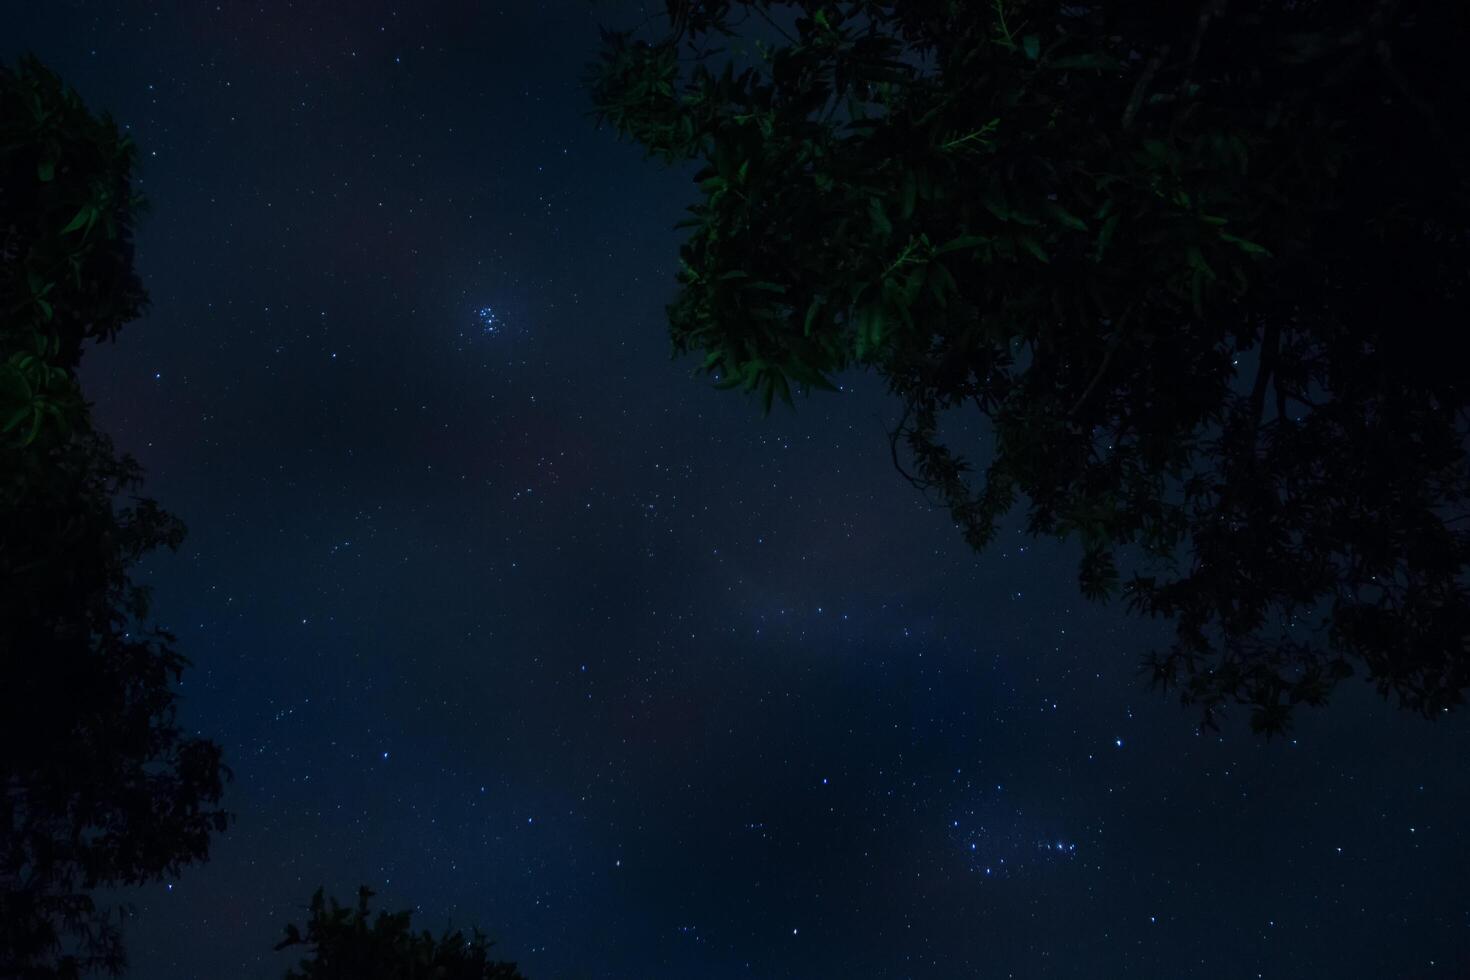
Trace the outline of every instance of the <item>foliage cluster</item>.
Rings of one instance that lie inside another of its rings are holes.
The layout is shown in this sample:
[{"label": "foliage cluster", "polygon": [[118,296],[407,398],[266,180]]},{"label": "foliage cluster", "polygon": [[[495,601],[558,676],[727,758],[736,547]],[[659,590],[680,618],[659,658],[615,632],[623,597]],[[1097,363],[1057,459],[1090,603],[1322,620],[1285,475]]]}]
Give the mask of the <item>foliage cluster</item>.
[{"label": "foliage cluster", "polygon": [[185,733],[176,722],[174,685],[187,662],[165,630],[148,628],[149,594],[129,578],[132,566],[157,547],[178,548],[184,525],[149,500],[132,495],[141,481],[140,467],[93,427],[75,375],[86,342],[110,339],[142,310],[147,298],[133,270],[131,227],[142,202],[129,191],[135,150],[109,117],[92,117],[75,93],[31,57],[12,69],[0,66],[0,500],[0,953],[0,975],[30,978],[74,977],[97,968],[119,972],[126,961],[117,922],[91,897],[96,888],[157,880],[207,856],[210,834],[224,830],[228,816],[216,807],[227,774],[217,744]]},{"label": "foliage cluster", "polygon": [[380,911],[369,927],[369,900],[376,894],[364,885],[359,890],[357,906],[348,910],[334,899],[326,900],[320,887],[312,897],[305,934],[294,923],[286,926],[286,937],[274,947],[277,951],[296,945],[310,946],[310,956],[286,974],[286,980],[525,980],[512,962],[489,960],[490,943],[477,928],[467,938],[462,931],[446,932],[436,940],[427,930],[415,934],[411,927],[412,912],[406,910],[391,914]]},{"label": "foliage cluster", "polygon": [[[667,163],[701,163],[669,319],[675,355],[694,352],[718,383],[790,402],[792,388],[832,389],[835,374],[853,366],[878,371],[903,406],[891,444],[896,466],[946,508],[972,548],[984,549],[1021,493],[1029,499],[1029,532],[1081,540],[1080,588],[1098,601],[1123,591],[1133,612],[1177,619],[1176,643],[1145,658],[1152,678],[1201,708],[1206,724],[1232,702],[1248,706],[1256,730],[1283,731],[1296,704],[1319,704],[1358,667],[1406,708],[1431,716],[1461,703],[1470,679],[1470,536],[1443,513],[1470,495],[1462,424],[1468,416],[1463,321],[1470,269],[1470,181],[1462,114],[1470,84],[1458,63],[1470,16],[1465,5],[1393,0],[1205,0],[1201,3],[912,0],[667,0],[668,29],[651,42],[610,30],[586,78],[595,115]],[[939,436],[942,418],[959,408],[983,414],[994,443],[982,476]],[[711,70],[712,42],[761,31],[759,65]],[[1121,582],[1118,552],[1137,547],[1149,572]],[[1258,365],[1247,396],[1233,385],[1242,358]],[[1317,615],[1315,641],[1295,631]]]}]

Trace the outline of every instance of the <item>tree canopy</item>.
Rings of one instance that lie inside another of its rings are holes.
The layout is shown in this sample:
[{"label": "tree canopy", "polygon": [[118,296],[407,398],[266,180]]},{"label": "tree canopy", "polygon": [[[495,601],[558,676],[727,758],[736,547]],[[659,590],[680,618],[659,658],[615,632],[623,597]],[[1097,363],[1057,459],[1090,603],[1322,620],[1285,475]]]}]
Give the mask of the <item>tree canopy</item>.
[{"label": "tree canopy", "polygon": [[411,927],[412,912],[407,910],[391,914],[380,911],[369,927],[369,900],[376,894],[362,885],[355,908],[342,907],[335,898],[325,900],[322,887],[313,894],[305,933],[293,923],[285,926],[286,937],[273,948],[278,951],[297,945],[307,945],[311,951],[296,969],[287,970],[286,980],[525,980],[512,962],[489,960],[490,943],[477,928],[468,939],[460,930],[450,933],[447,928],[438,940],[426,930],[416,934]]},{"label": "tree canopy", "polygon": [[0,65],[0,504],[0,918],[0,976],[32,978],[73,977],[100,968],[117,974],[126,960],[118,924],[91,897],[96,888],[155,881],[207,856],[210,835],[226,828],[227,815],[216,807],[227,772],[216,743],[186,734],[176,722],[174,685],[187,663],[168,632],[148,626],[149,593],[129,577],[138,560],[161,546],[177,548],[185,527],[151,500],[132,496],[142,477],[139,465],[94,428],[75,375],[85,343],[109,339],[141,313],[147,298],[133,268],[131,228],[143,202],[129,191],[135,150],[108,116],[91,116],[74,92],[32,57],[12,69]]},{"label": "tree canopy", "polygon": [[[1255,730],[1281,732],[1298,704],[1323,704],[1340,681],[1359,671],[1405,708],[1431,717],[1461,704],[1470,676],[1469,532],[1454,507],[1468,497],[1465,311],[1470,264],[1470,180],[1463,114],[1470,78],[1458,65],[1470,22],[1467,5],[1399,0],[1208,0],[1193,4],[1035,0],[667,0],[667,24],[651,40],[609,30],[585,78],[595,117],[669,164],[699,164],[669,324],[675,354],[695,353],[718,383],[790,402],[792,389],[828,389],[845,368],[876,370],[902,405],[890,448],[899,469],[947,510],[971,547],[982,550],[1023,493],[1029,533],[1081,541],[1080,587],[1092,600],[1123,594],[1131,612],[1176,620],[1175,642],[1144,657],[1151,678],[1200,708],[1206,725],[1231,704],[1247,705]],[[983,417],[991,445],[955,448],[939,431],[955,411]],[[741,69],[715,43],[742,43],[758,30],[757,56]],[[1128,549],[1142,557],[1124,582],[1117,561]]]}]

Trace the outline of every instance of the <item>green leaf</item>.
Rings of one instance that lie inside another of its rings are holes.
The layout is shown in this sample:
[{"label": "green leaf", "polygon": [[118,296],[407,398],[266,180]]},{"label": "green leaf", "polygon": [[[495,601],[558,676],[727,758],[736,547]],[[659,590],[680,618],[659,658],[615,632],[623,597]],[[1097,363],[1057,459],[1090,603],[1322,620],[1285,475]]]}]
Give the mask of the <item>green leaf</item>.
[{"label": "green leaf", "polygon": [[744,387],[746,391],[754,390],[761,380],[766,370],[764,361],[752,360],[743,367],[744,381]]},{"label": "green leaf", "polygon": [[874,225],[885,238],[892,233],[891,223],[887,217],[880,199],[872,196],[869,200],[869,211],[871,219]]},{"label": "green leaf", "polygon": [[1198,273],[1207,277],[1214,281],[1217,277],[1215,272],[1205,259],[1201,250],[1198,246],[1190,245],[1185,250],[1188,265]]},{"label": "green leaf", "polygon": [[917,193],[917,184],[915,176],[912,170],[907,170],[904,175],[901,192],[901,216],[903,220],[908,220],[914,212]]},{"label": "green leaf", "polygon": [[1016,210],[1005,198],[1002,190],[993,186],[982,200],[982,204],[996,217],[1003,221],[1009,221],[1028,226],[1036,226],[1041,223],[1033,216],[1025,212]]},{"label": "green leaf", "polygon": [[1018,243],[1034,256],[1044,263],[1049,263],[1049,257],[1045,251],[1037,241],[1032,237],[1028,235],[1018,236]]},{"label": "green leaf", "polygon": [[1238,237],[1229,233],[1221,231],[1220,238],[1225,241],[1235,244],[1242,250],[1251,254],[1262,254],[1270,257],[1272,254],[1269,249],[1256,243]]},{"label": "green leaf", "polygon": [[882,343],[885,325],[881,307],[875,304],[869,304],[858,313],[856,353],[859,360],[865,359],[877,349]]},{"label": "green leaf", "polygon": [[786,286],[768,281],[753,281],[744,284],[741,288],[749,290],[759,290],[781,294],[786,293]]},{"label": "green leaf", "polygon": [[1047,201],[1046,210],[1065,226],[1082,231],[1088,230],[1086,224],[1078,217],[1054,202]]},{"label": "green leaf", "polygon": [[1050,59],[1046,62],[1047,67],[1059,70],[1084,69],[1113,70],[1122,70],[1123,66],[1118,60],[1105,54],[1089,53]]},{"label": "green leaf", "polygon": [[986,195],[982,202],[985,207],[997,218],[1003,221],[1010,220],[1011,212],[1008,205],[992,191]]},{"label": "green leaf", "polygon": [[38,179],[43,182],[49,182],[54,178],[55,172],[55,165],[54,161],[48,160],[43,160],[38,164],[37,171]]},{"label": "green leaf", "polygon": [[969,234],[971,235],[962,235],[936,248],[935,253],[937,255],[959,250],[977,247],[983,245],[988,244],[990,240],[987,236]]},{"label": "green leaf", "polygon": [[90,223],[92,213],[93,209],[89,206],[84,206],[61,232],[61,234],[66,234],[81,228]]},{"label": "green leaf", "polygon": [[789,384],[785,376],[780,370],[772,372],[777,392],[788,407],[794,408],[794,405]]},{"label": "green leaf", "polygon": [[1040,47],[1039,37],[1033,33],[1023,36],[1022,43],[1023,50],[1028,60],[1036,61],[1039,55]]}]

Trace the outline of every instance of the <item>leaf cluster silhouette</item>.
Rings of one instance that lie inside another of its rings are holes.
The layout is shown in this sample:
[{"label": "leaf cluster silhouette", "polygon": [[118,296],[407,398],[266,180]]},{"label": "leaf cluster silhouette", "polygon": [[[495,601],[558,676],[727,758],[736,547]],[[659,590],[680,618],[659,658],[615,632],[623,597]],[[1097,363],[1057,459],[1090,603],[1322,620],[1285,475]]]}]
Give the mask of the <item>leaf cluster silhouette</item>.
[{"label": "leaf cluster silhouette", "polygon": [[[1470,151],[1462,118],[1470,83],[1461,63],[1470,7],[1412,0],[1143,2],[667,0],[667,23],[651,40],[604,29],[601,53],[585,74],[593,115],[668,164],[699,164],[669,324],[675,354],[696,353],[719,385],[758,393],[766,410],[796,389],[830,389],[843,369],[875,370],[902,406],[889,448],[898,469],[947,512],[975,551],[992,545],[998,522],[1025,495],[1030,533],[1080,541],[1079,587],[1098,602],[1121,593],[1132,613],[1175,620],[1175,642],[1143,658],[1150,678],[1198,707],[1207,726],[1232,704],[1247,706],[1256,731],[1283,732],[1300,704],[1322,705],[1341,680],[1359,671],[1406,709],[1432,717],[1462,704],[1470,676],[1470,533],[1456,509],[1469,495],[1465,318],[1470,261]],[[951,419],[982,419],[990,444],[958,449],[940,430]],[[1118,561],[1130,552],[1139,558],[1125,582]]]},{"label": "leaf cluster silhouette", "polygon": [[207,857],[210,837],[226,828],[227,815],[217,807],[228,772],[215,742],[186,734],[175,721],[175,684],[188,662],[174,647],[174,636],[148,625],[149,593],[129,577],[138,560],[160,547],[178,548],[185,527],[151,500],[134,496],[142,477],[139,465],[94,428],[75,376],[85,343],[110,339],[142,310],[147,298],[133,270],[131,228],[142,202],[129,191],[135,149],[108,117],[95,118],[56,76],[31,57],[12,69],[0,69],[0,483],[0,977],[72,978],[98,969],[118,974],[127,963],[117,919],[92,897],[97,888],[157,881]]},{"label": "leaf cluster silhouette", "polygon": [[[130,190],[136,150],[108,116],[91,115],[75,92],[32,56],[13,69],[0,66],[0,379],[0,791],[0,978],[69,980],[101,971],[119,976],[128,965],[121,928],[128,910],[98,907],[97,889],[157,882],[207,858],[212,837],[227,828],[231,816],[217,806],[229,773],[218,745],[179,728],[175,687],[188,663],[167,631],[149,625],[150,593],[130,577],[139,560],[161,547],[177,549],[186,534],[183,523],[137,492],[144,478],[140,466],[95,428],[75,374],[87,343],[109,340],[143,312],[148,299],[133,267],[132,227],[146,204]],[[303,942],[312,948],[293,978],[524,980],[511,963],[489,960],[483,935],[412,933],[409,913],[383,914],[368,929],[366,887],[353,913],[315,895],[305,936],[293,925],[277,949]]]},{"label": "leaf cluster silhouette", "polygon": [[324,889],[318,888],[311,901],[305,932],[293,923],[285,926],[286,937],[274,947],[277,951],[298,945],[309,946],[309,955],[294,969],[287,971],[286,980],[524,980],[514,963],[489,959],[490,943],[477,928],[467,938],[462,931],[446,931],[437,939],[427,930],[416,933],[411,928],[412,913],[406,910],[391,914],[381,911],[370,921],[368,905],[375,893],[363,885],[359,890],[356,907],[342,907],[335,898],[324,899]]}]

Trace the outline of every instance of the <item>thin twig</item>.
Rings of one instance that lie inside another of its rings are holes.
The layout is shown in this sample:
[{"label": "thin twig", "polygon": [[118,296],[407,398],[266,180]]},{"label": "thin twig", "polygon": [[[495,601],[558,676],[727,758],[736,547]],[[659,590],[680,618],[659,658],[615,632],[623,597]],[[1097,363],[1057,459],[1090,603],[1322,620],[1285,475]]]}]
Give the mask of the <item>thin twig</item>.
[{"label": "thin twig", "polygon": [[[896,427],[890,431],[884,426],[884,430],[889,439],[891,456],[894,467],[912,484],[917,487],[921,486],[919,480],[907,471],[899,461],[897,446],[899,438],[908,419],[912,412],[912,401],[906,398],[904,412]],[[883,425],[882,419],[878,419],[880,425]]]},{"label": "thin twig", "polygon": [[1253,472],[1257,461],[1256,454],[1257,437],[1260,430],[1266,389],[1273,375],[1278,354],[1280,330],[1278,324],[1272,321],[1267,324],[1261,346],[1257,373],[1249,399],[1249,425],[1239,434],[1241,455],[1247,457],[1247,472]]},{"label": "thin twig", "polygon": [[[919,490],[927,502],[933,505],[933,501],[928,497],[928,491],[937,485],[933,482],[916,476],[905,469],[899,460],[897,445],[906,424],[913,411],[913,399],[906,399],[904,412],[896,427],[890,432],[884,427],[889,439],[891,456],[894,467],[914,488]],[[882,421],[878,419],[880,426]]]},{"label": "thin twig", "polygon": [[1276,395],[1277,411],[1277,421],[1278,427],[1285,425],[1287,417],[1287,395],[1281,380],[1280,370],[1276,370],[1272,379],[1272,385]]},{"label": "thin twig", "polygon": [[793,44],[800,43],[794,38],[769,17],[763,8],[757,4],[750,7],[763,19],[788,41]]},{"label": "thin twig", "polygon": [[1097,371],[1081,395],[1067,413],[1067,418],[1073,417],[1079,409],[1087,400],[1104,375],[1109,365],[1114,352],[1119,343],[1123,329],[1134,307],[1130,306],[1122,315],[1115,327],[1111,337],[1102,362]]},{"label": "thin twig", "polygon": [[1084,391],[1067,413],[1067,418],[1073,417],[1095,388],[1105,373],[1109,365],[1115,349],[1116,344],[1110,344],[1106,350],[1103,360],[1094,376],[1089,383]]}]

